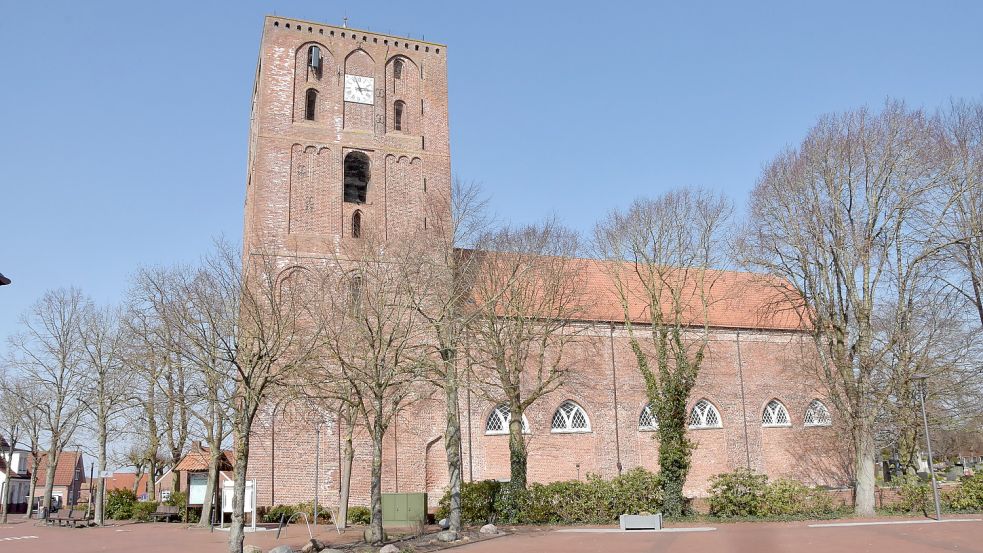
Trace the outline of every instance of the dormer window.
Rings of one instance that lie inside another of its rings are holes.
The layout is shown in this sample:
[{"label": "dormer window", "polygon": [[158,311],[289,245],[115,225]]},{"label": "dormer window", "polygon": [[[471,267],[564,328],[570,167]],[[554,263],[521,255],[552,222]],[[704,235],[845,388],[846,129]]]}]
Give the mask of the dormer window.
[{"label": "dormer window", "polygon": [[321,74],[322,61],[320,49],[317,45],[309,47],[308,61],[308,65],[314,74],[319,78]]}]

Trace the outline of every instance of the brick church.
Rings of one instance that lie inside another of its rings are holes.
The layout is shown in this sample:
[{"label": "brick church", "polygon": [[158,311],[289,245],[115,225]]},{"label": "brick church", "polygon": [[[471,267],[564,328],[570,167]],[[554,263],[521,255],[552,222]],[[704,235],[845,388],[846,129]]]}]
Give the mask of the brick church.
[{"label": "brick church", "polygon": [[[446,45],[274,16],[266,17],[264,24],[252,104],[244,227],[245,251],[273,251],[284,268],[327,256],[369,227],[389,238],[424,225],[428,195],[449,194],[451,183]],[[745,466],[773,477],[790,476],[813,485],[844,486],[847,461],[836,452],[837,417],[819,384],[809,377],[810,337],[791,320],[754,315],[766,307],[765,292],[755,289],[753,275],[734,272],[721,275],[723,287],[741,291],[712,309],[709,351],[691,399],[690,435],[697,445],[685,490],[690,496],[705,494],[711,476]],[[592,473],[608,478],[635,467],[658,471],[655,421],[647,407],[644,383],[633,361],[621,313],[600,262],[583,261],[593,308],[584,318],[593,353],[563,387],[537,402],[526,412],[523,423],[529,451],[528,479],[533,482],[583,478]],[[328,408],[316,415],[299,406],[276,404],[260,413],[252,439],[247,478],[256,481],[258,505],[292,504],[312,500],[316,490],[322,504],[336,503],[339,489],[342,430]],[[432,506],[438,501],[448,480],[443,440],[444,406],[439,398],[415,403],[401,414],[385,439],[383,492],[428,492]],[[479,399],[477,394],[462,393],[463,480],[508,479],[507,410]],[[357,432],[350,504],[369,504],[370,440]]]}]

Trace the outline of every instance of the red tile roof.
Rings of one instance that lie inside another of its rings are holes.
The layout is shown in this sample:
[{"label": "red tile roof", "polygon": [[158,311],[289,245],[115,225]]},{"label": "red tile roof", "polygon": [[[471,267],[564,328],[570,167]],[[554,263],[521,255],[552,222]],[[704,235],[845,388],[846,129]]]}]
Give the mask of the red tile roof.
[{"label": "red tile roof", "polygon": [[[190,450],[177,464],[173,470],[178,471],[187,471],[194,472],[207,471],[209,467],[210,457],[210,449],[198,443],[194,443]],[[232,450],[224,450],[222,459],[220,457],[220,470],[230,470],[234,465]]]},{"label": "red tile roof", "polygon": [[[76,468],[81,461],[82,453],[78,451],[63,451],[58,458],[58,465],[55,471],[54,480],[54,486],[71,486],[75,480],[76,476]],[[41,453],[39,459],[39,463],[36,475],[36,481],[39,486],[43,486],[46,482],[48,466],[48,457],[46,453]],[[78,476],[80,483],[84,483],[87,479],[83,469]]]},{"label": "red tile roof", "polygon": [[[120,472],[116,472],[110,477],[105,479],[107,491],[117,489],[134,490],[134,485],[136,478],[136,473]],[[136,490],[138,494],[146,490],[148,478],[148,474],[142,474],[140,478],[139,484]]]}]

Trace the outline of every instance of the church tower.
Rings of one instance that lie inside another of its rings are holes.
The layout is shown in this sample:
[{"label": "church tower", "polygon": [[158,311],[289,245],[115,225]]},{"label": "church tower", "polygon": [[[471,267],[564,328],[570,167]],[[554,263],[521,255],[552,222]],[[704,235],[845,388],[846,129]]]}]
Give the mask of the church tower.
[{"label": "church tower", "polygon": [[448,117],[446,47],[440,44],[269,15],[265,20],[252,101],[243,241],[246,254],[260,250],[280,256],[322,256],[370,231],[388,240],[426,225],[432,206],[449,196],[451,186]]}]

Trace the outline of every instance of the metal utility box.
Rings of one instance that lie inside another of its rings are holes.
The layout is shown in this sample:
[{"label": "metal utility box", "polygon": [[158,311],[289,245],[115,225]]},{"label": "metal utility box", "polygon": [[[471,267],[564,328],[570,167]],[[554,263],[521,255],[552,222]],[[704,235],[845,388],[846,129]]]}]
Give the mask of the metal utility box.
[{"label": "metal utility box", "polygon": [[414,527],[420,524],[425,524],[427,515],[427,493],[394,493],[392,494],[382,494],[383,523],[385,527]]}]

